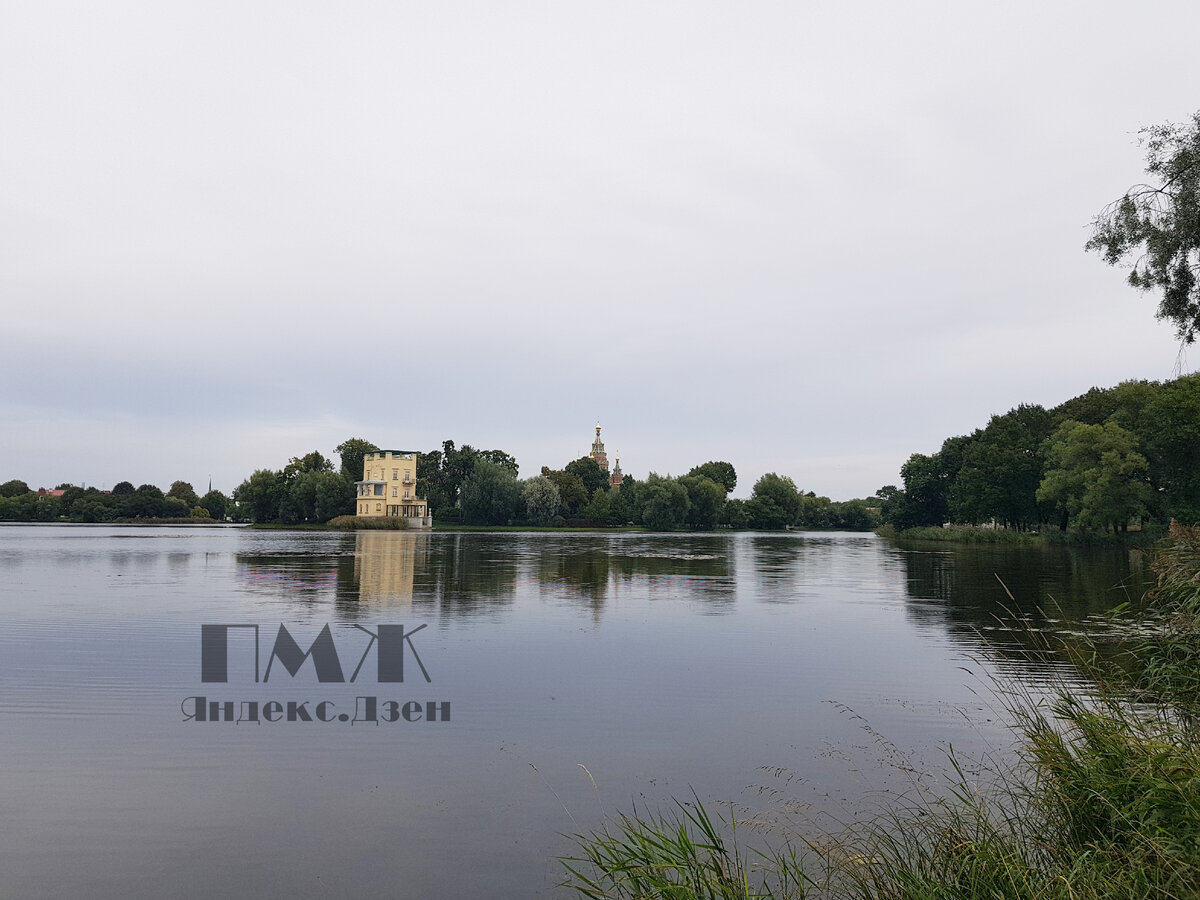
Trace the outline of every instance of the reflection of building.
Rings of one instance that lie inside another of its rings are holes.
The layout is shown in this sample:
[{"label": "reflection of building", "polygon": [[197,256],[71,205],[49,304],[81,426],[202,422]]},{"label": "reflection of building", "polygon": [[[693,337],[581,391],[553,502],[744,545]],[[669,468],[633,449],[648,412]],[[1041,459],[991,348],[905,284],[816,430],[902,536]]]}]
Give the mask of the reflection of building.
[{"label": "reflection of building", "polygon": [[364,454],[364,478],[357,483],[357,515],[364,517],[398,517],[408,519],[411,527],[433,527],[426,500],[416,497],[416,471],[418,454],[414,451],[392,450],[380,450]]},{"label": "reflection of building", "polygon": [[413,600],[414,578],[418,557],[424,558],[428,545],[429,535],[402,532],[369,530],[356,532],[355,539],[354,575],[358,586],[358,600]]}]

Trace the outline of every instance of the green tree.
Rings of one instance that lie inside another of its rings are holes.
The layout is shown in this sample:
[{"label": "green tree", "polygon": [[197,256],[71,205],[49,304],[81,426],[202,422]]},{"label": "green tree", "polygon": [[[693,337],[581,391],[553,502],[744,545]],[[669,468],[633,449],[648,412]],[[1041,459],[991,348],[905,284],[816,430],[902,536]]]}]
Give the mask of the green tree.
[{"label": "green tree", "polygon": [[578,474],[569,473],[563,470],[551,470],[547,467],[543,467],[541,474],[553,481],[559,493],[562,514],[567,517],[576,517],[589,500],[589,495],[582,479]]},{"label": "green tree", "polygon": [[[301,471],[294,474],[281,501],[280,520],[286,523],[317,523],[316,498],[318,480],[321,476],[334,474],[314,471]],[[340,473],[337,477],[341,479]]]},{"label": "green tree", "polygon": [[1200,373],[1176,379],[1159,386],[1153,397],[1144,405],[1135,430],[1140,446],[1150,465],[1150,479],[1159,496],[1157,504],[1164,519],[1175,518],[1185,523],[1200,523]]},{"label": "green tree", "polygon": [[[1044,466],[1043,445],[1053,429],[1053,415],[1040,406],[1023,404],[1003,415],[992,415],[986,428],[974,435],[972,440],[962,446],[961,465],[952,482],[948,478],[945,462],[939,457],[920,476],[929,479],[928,496],[937,496],[942,518],[936,522],[924,520],[913,524],[927,525],[940,524],[947,519],[977,523],[993,518],[1013,528],[1028,527],[1045,520],[1036,497]],[[911,510],[917,496],[906,478],[906,494]],[[948,508],[941,507],[948,500]]]},{"label": "green tree", "polygon": [[131,495],[135,493],[135,488],[130,481],[120,481],[113,486],[112,493],[114,495]]},{"label": "green tree", "polygon": [[234,498],[244,514],[254,523],[275,521],[279,518],[281,500],[286,488],[280,473],[267,469],[261,469],[256,471],[234,491]]},{"label": "green tree", "polygon": [[23,481],[14,479],[6,482],[0,485],[0,497],[10,498],[19,496],[32,492],[28,485]]},{"label": "green tree", "polygon": [[191,516],[191,508],[183,499],[173,496],[164,496],[160,515],[167,518],[187,518]]},{"label": "green tree", "polygon": [[509,454],[503,451],[495,450],[479,451],[480,456],[510,471],[514,478],[519,474],[519,466],[517,460]]},{"label": "green tree", "polygon": [[323,523],[336,516],[354,514],[355,492],[354,486],[340,472],[308,470],[298,473],[288,487],[286,497],[281,504],[281,519],[291,522],[314,523]]},{"label": "green tree", "polygon": [[597,489],[608,490],[608,474],[600,469],[598,463],[590,457],[584,457],[570,462],[565,466],[563,471],[570,475],[577,475],[582,482],[588,497],[592,496]]},{"label": "green tree", "polygon": [[607,524],[610,520],[611,514],[611,500],[608,492],[598,486],[595,490],[589,503],[582,511],[582,517],[597,523]]},{"label": "green tree", "polygon": [[881,523],[877,513],[873,513],[868,502],[864,500],[856,499],[833,504],[833,509],[836,521],[834,526],[847,531],[871,531]]},{"label": "green tree", "polygon": [[942,525],[949,518],[948,485],[939,455],[912,454],[901,468],[901,476],[904,482],[903,500],[893,508],[896,518],[893,524],[901,529]]},{"label": "green tree", "polygon": [[137,488],[132,496],[128,500],[125,511],[128,516],[139,518],[152,518],[164,516],[166,510],[165,495],[158,487],[148,484],[143,484]]},{"label": "green tree", "polygon": [[658,531],[677,530],[684,525],[689,507],[688,493],[685,487],[676,480],[651,473],[640,487],[639,498],[643,504],[641,518],[644,525],[651,530]]},{"label": "green tree", "polygon": [[0,521],[32,521],[36,518],[39,504],[36,493],[27,493],[22,495],[11,497],[0,496]]},{"label": "green tree", "polygon": [[1200,182],[1200,111],[1186,124],[1168,124],[1141,128],[1141,143],[1146,149],[1146,170],[1153,182],[1134,185],[1120,198],[1104,208],[1093,220],[1093,233],[1085,248],[1099,252],[1106,263],[1130,265],[1129,284],[1142,291],[1162,290],[1156,317],[1173,322],[1179,339],[1192,344],[1200,325]]},{"label": "green tree", "polygon": [[640,484],[630,475],[625,475],[620,485],[612,494],[610,505],[610,515],[615,524],[622,525],[628,523],[641,524],[642,505],[639,500],[640,494]]},{"label": "green tree", "polygon": [[190,483],[181,480],[173,482],[166,494],[169,497],[175,497],[182,500],[188,505],[189,509],[197,504],[199,499],[198,496]]},{"label": "green tree", "polygon": [[839,526],[840,522],[833,504],[829,497],[817,496],[813,491],[800,496],[800,507],[795,524],[807,528],[834,528]]},{"label": "green tree", "polygon": [[314,513],[317,521],[322,523],[341,515],[352,515],[355,511],[355,485],[340,473],[329,472],[316,474]]},{"label": "green tree", "polygon": [[706,477],[723,486],[727,494],[732,492],[736,488],[737,480],[736,472],[732,464],[724,461],[710,461],[694,467],[688,472],[688,476],[699,476]]},{"label": "green tree", "polygon": [[522,495],[528,520],[537,526],[548,526],[559,513],[560,501],[558,490],[553,480],[546,476],[541,475],[528,479],[522,483]]},{"label": "green tree", "polygon": [[230,501],[228,497],[218,490],[210,490],[201,498],[198,504],[209,511],[211,517],[222,522],[225,518],[230,506]]},{"label": "green tree", "polygon": [[[88,523],[93,523],[107,521],[112,518],[111,510],[98,498],[89,495],[75,504],[73,519],[77,521]],[[160,514],[156,511],[155,515]]]},{"label": "green tree", "polygon": [[[34,516],[37,521],[47,522],[56,520],[60,517],[61,511],[61,506],[59,498],[51,496],[36,498],[36,504],[34,512]],[[32,493],[24,496],[29,497],[38,497]]]},{"label": "green tree", "polygon": [[332,461],[328,460],[318,451],[313,451],[301,457],[293,457],[282,471],[282,477],[289,483],[299,474],[303,472],[330,472],[334,470]]},{"label": "green tree", "polygon": [[876,493],[876,498],[881,511],[883,522],[895,528],[904,528],[903,522],[907,520],[906,501],[905,492],[895,485],[888,484],[881,487]]},{"label": "green tree", "polygon": [[522,492],[513,472],[505,466],[481,456],[475,460],[471,473],[463,482],[461,490],[461,505],[464,523],[483,525],[502,525],[509,524],[520,515]]},{"label": "green tree", "polygon": [[453,440],[445,440],[441,449],[419,454],[417,462],[417,495],[426,499],[431,510],[447,511],[458,504],[461,488],[479,460],[485,460],[506,470],[515,479],[518,473],[518,464],[514,457],[501,450],[480,451],[467,444],[457,448]]},{"label": "green tree", "polygon": [[730,498],[723,504],[718,521],[720,525],[735,529],[741,529],[748,528],[750,523],[749,515],[746,506],[746,501],[739,498]]},{"label": "green tree", "polygon": [[[61,514],[71,519],[75,519],[75,513],[74,506],[86,496],[86,492],[83,488],[76,486],[72,486],[64,489],[65,493],[60,498],[60,504]],[[122,508],[122,515],[131,515]],[[128,498],[120,498],[124,500],[132,499],[132,492]]]},{"label": "green tree", "polygon": [[[349,438],[335,447],[335,453],[339,454],[341,475],[352,483],[361,480],[364,472],[364,458],[366,453],[381,450],[378,446],[371,442],[360,438]],[[421,459],[418,458],[418,467]]]},{"label": "green tree", "polygon": [[1113,422],[1096,425],[1068,421],[1061,424],[1052,437],[1047,455],[1047,471],[1038,489],[1038,499],[1053,504],[1065,513],[1068,523],[1086,531],[1108,530],[1125,531],[1130,518],[1144,515],[1150,495],[1148,462],[1138,451],[1135,435]]},{"label": "green tree", "polygon": [[726,501],[726,490],[724,485],[705,475],[688,475],[677,479],[687,492],[689,503],[685,521],[690,528],[700,530],[711,530],[717,526],[722,506]]},{"label": "green tree", "polygon": [[778,529],[795,523],[800,509],[800,495],[794,481],[789,477],[767,472],[754,485],[751,496],[746,505],[751,527],[758,529]]}]

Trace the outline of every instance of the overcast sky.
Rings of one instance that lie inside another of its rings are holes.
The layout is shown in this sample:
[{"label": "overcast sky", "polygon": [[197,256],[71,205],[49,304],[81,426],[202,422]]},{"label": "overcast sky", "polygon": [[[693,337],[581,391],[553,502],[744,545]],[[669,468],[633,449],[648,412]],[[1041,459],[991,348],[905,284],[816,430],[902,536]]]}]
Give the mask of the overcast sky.
[{"label": "overcast sky", "polygon": [[773,470],[835,500],[867,495],[898,478],[902,462],[1023,402],[1054,405],[1093,386],[1174,377],[1180,350],[1171,325],[1155,320],[1156,297],[1138,293],[1084,246],[1091,217],[1143,175],[1139,127],[1185,119],[1200,107],[1200,3],[1182,2],[709,3],[111,2],[6,4],[0,38],[0,474],[35,486],[188,481],[229,491],[252,472],[357,435],[392,449],[435,449],[446,438],[516,455],[523,478],[586,453],[596,421],[627,474],[678,473],[711,458],[734,463],[743,497],[761,474]]}]

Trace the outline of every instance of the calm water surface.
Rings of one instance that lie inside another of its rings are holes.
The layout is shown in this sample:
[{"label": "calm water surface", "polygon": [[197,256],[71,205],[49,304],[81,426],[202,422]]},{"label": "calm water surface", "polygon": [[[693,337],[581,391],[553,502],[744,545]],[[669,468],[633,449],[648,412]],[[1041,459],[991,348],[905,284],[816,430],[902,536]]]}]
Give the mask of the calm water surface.
[{"label": "calm water surface", "polygon": [[[3,811],[1,895],[16,897],[554,897],[569,833],[590,830],[617,810],[656,808],[691,793],[767,821],[793,800],[839,815],[863,808],[878,791],[906,789],[903,760],[925,772],[944,765],[944,750],[1003,755],[1012,742],[988,694],[990,676],[1000,672],[1037,684],[1065,666],[1032,653],[1029,637],[996,621],[1017,614],[1041,628],[1071,633],[1136,590],[1144,573],[1137,553],[1056,548],[897,548],[872,535],[812,533],[757,535],[295,533],[203,528],[0,527],[0,807]],[[376,684],[373,654],[355,683],[319,683],[310,660],[291,678],[276,660],[268,683],[254,683],[252,631],[232,632],[228,684],[201,683],[200,628],[203,623],[258,624],[263,669],[281,623],[305,649],[328,623],[348,678],[370,639],[351,625],[404,624],[429,678],[407,656],[404,684]],[[199,694],[217,701],[331,702],[326,711],[353,714],[357,697],[451,704],[449,722],[187,722],[180,703]]]}]

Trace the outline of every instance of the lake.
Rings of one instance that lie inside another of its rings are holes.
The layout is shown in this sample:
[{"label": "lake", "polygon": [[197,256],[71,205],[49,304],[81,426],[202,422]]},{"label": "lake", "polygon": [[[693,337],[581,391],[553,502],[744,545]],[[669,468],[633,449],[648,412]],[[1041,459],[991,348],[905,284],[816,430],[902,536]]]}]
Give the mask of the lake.
[{"label": "lake", "polygon": [[989,692],[995,676],[1039,686],[1073,674],[1065,661],[1038,652],[1037,632],[1076,633],[1137,591],[1146,574],[1140,553],[1117,548],[894,546],[874,535],[842,533],[737,534],[292,532],[223,528],[0,526],[0,800],[3,810],[3,895],[17,897],[554,897],[571,833],[590,830],[618,811],[663,809],[694,792],[715,810],[770,824],[801,809],[845,817],[944,769],[948,747],[968,758],[1007,755],[1013,741]]}]

